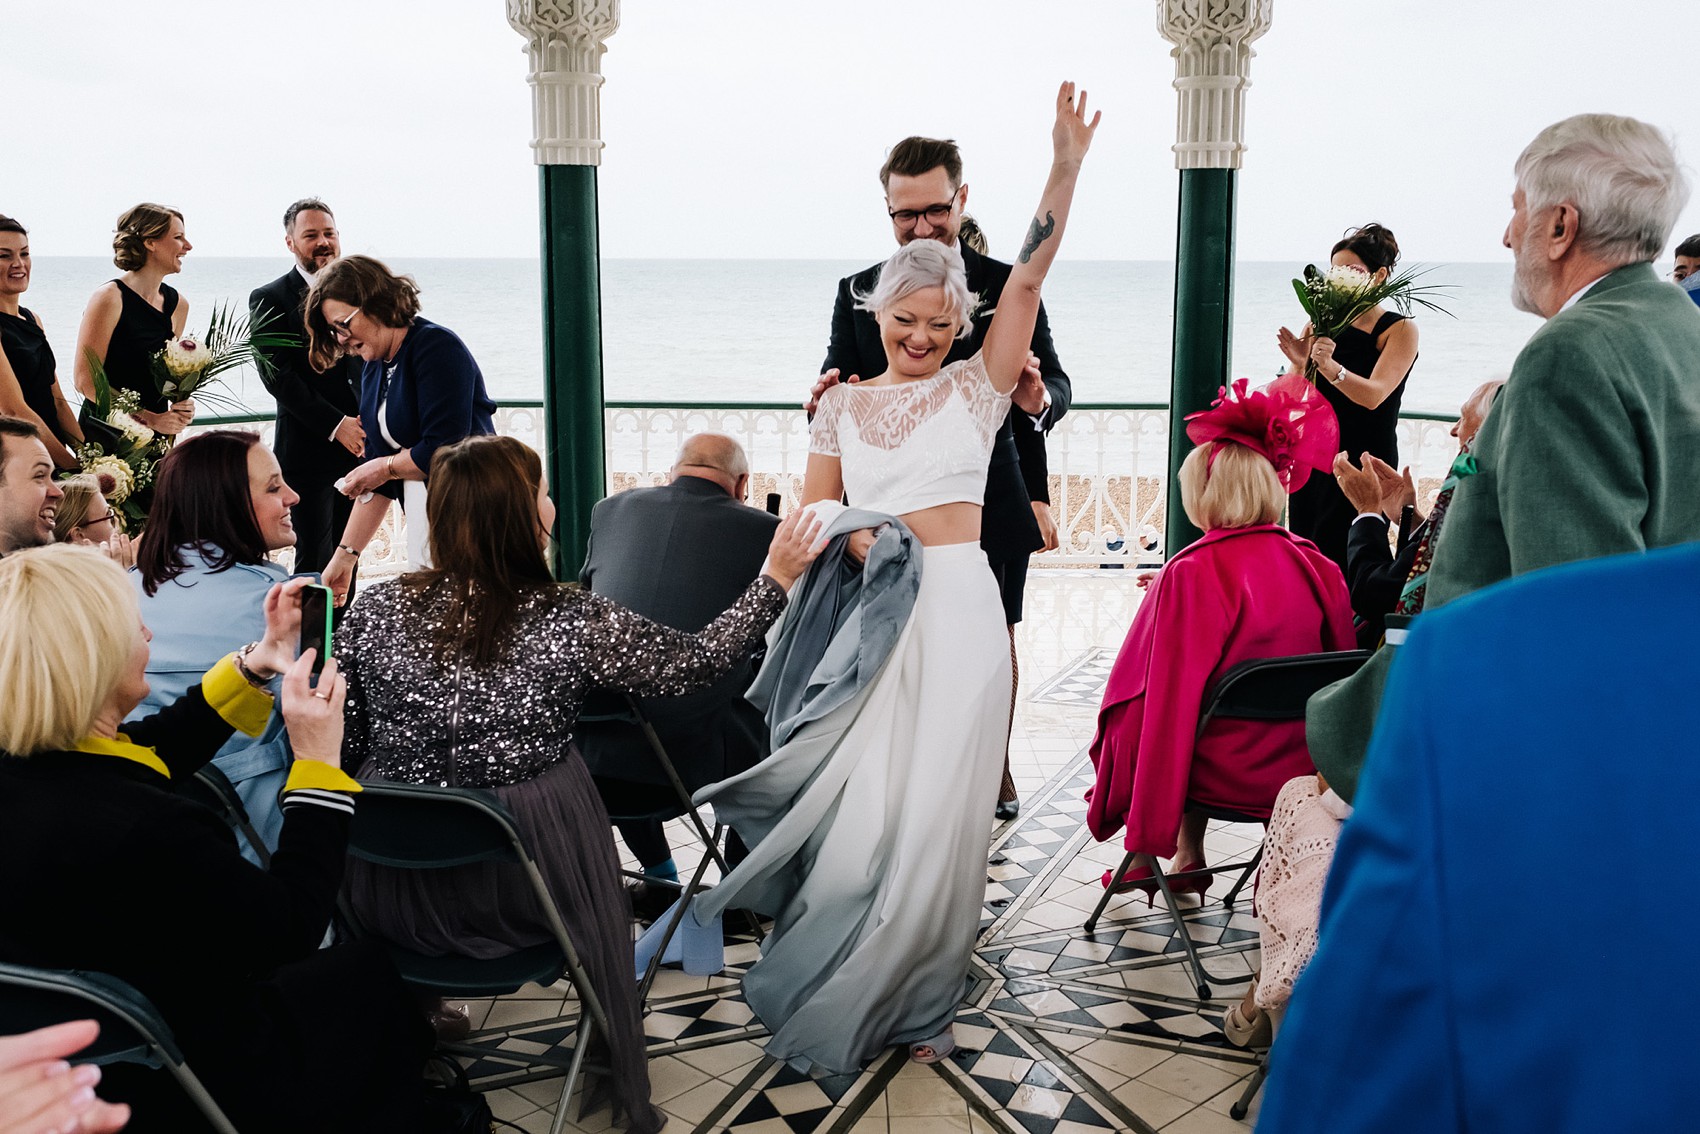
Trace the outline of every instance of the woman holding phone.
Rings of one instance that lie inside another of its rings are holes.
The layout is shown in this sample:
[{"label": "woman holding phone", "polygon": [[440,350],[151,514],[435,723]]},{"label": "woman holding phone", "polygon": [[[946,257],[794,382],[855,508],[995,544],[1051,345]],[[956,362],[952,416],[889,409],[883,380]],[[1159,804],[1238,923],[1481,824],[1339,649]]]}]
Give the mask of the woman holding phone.
[{"label": "woman holding phone", "polygon": [[[134,714],[143,717],[181,697],[219,657],[257,638],[264,625],[263,603],[268,590],[289,573],[269,559],[269,553],[295,545],[290,508],[299,498],[284,481],[276,459],[255,432],[216,430],[189,437],[159,463],[150,521],[137,546],[137,569],[130,574],[138,590],[144,619],[155,632],[147,673],[151,689]],[[277,797],[293,759],[281,716],[275,712],[259,736],[234,735],[220,750],[213,763],[231,780],[267,848],[273,848],[283,820]],[[256,849],[244,846],[244,855],[258,863]]]}]

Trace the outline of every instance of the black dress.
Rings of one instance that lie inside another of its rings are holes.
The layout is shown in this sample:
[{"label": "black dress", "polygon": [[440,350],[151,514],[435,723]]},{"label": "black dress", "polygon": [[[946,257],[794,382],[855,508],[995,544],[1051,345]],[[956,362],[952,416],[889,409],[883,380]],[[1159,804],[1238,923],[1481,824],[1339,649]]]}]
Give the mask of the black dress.
[{"label": "black dress", "polygon": [[74,439],[63,430],[54,393],[56,364],[55,356],[42,328],[36,323],[27,309],[20,308],[19,316],[0,312],[0,346],[17,379],[25,403],[43,422],[60,442],[68,446],[75,445]]},{"label": "black dress", "polygon": [[[1409,375],[1409,369],[1388,397],[1373,410],[1357,404],[1325,378],[1315,383],[1338,415],[1341,448],[1358,464],[1366,451],[1398,468],[1397,425],[1402,398]],[[1324,554],[1345,569],[1348,530],[1357,514],[1332,475],[1313,474],[1290,499],[1288,528],[1296,534],[1312,541]],[[1334,359],[1357,377],[1370,377],[1382,353],[1377,344],[1384,332],[1407,317],[1391,310],[1383,314],[1369,333],[1350,326],[1335,339]]]},{"label": "black dress", "polygon": [[120,317],[111,334],[104,363],[107,378],[113,390],[134,390],[141,396],[141,409],[156,413],[169,411],[171,401],[157,392],[157,384],[152,373],[152,357],[176,334],[172,318],[179,301],[179,294],[168,285],[161,284],[162,309],[157,309],[120,280],[114,280],[123,302]]}]

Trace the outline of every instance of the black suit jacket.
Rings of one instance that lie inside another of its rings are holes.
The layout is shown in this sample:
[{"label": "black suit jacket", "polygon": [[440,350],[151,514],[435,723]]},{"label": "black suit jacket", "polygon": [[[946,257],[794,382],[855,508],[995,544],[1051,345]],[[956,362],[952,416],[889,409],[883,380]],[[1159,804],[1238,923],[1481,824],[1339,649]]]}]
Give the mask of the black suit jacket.
[{"label": "black suit jacket", "polygon": [[1394,610],[1428,527],[1427,520],[1410,532],[1402,534],[1396,555],[1388,543],[1389,525],[1384,518],[1354,520],[1347,532],[1346,575],[1352,609],[1359,616],[1358,637],[1361,648],[1374,648],[1385,632],[1385,617]]},{"label": "black suit jacket", "polygon": [[[997,436],[990,461],[982,522],[982,547],[993,560],[1017,558],[1039,549],[1043,542],[1029,504],[1034,499],[1048,500],[1047,477],[1043,464],[1044,437],[1024,412],[1012,408]],[[874,377],[887,371],[887,360],[874,315],[856,308],[856,296],[872,292],[883,263],[841,280],[837,291],[828,352],[821,370],[837,368],[842,376]],[[980,300],[970,335],[954,344],[945,362],[967,359],[980,349],[1012,266],[961,247],[969,288]],[[1040,360],[1041,375],[1052,398],[1046,421],[1047,429],[1068,412],[1073,389],[1057,358],[1044,307],[1040,306],[1030,347]]]},{"label": "black suit jacket", "polygon": [[[581,585],[655,621],[688,632],[699,631],[735,601],[758,575],[778,520],[766,512],[735,501],[713,482],[685,475],[670,485],[629,490],[602,500],[594,507]],[[743,697],[759,666],[759,652],[705,691],[677,697],[644,699],[642,703],[684,780],[693,790],[751,766],[768,752],[768,735],[763,715]],[[594,776],[644,783],[665,783],[641,735],[623,725],[582,721],[576,739]]]},{"label": "black suit jacket", "polygon": [[328,483],[349,471],[361,460],[330,438],[343,416],[359,418],[359,386],[361,365],[358,359],[344,357],[323,375],[314,371],[308,361],[303,303],[309,285],[293,266],[287,273],[250,293],[250,314],[256,324],[266,312],[278,316],[270,329],[299,337],[303,346],[258,351],[257,368],[263,383],[279,404],[274,448],[284,473],[309,473]]}]

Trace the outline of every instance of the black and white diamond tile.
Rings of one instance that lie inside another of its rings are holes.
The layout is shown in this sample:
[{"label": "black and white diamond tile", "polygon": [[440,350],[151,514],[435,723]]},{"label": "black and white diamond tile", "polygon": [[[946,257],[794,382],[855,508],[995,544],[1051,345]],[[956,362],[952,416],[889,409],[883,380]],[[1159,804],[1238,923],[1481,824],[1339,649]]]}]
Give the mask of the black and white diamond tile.
[{"label": "black and white diamond tile", "polygon": [[[859,1074],[815,1079],[771,1058],[731,1060],[707,1073],[686,1097],[703,1105],[662,1100],[673,1117],[668,1129],[713,1134],[853,1134],[899,1128],[992,1130],[1007,1134],[1088,1134],[1108,1130],[1150,1132],[1203,1105],[1209,1090],[1236,1088],[1256,1066],[1250,1054],[1226,1045],[1219,1028],[1228,999],[1200,1003],[1183,968],[1181,945],[1167,914],[1127,895],[1113,899],[1092,935],[1082,929],[1097,890],[1098,861],[1116,852],[1095,846],[1083,826],[1084,793],[1094,780],[1083,753],[1038,791],[1027,794],[1022,817],[998,830],[990,849],[981,939],[972,960],[970,992],[956,1021],[957,1051],[928,1069],[910,1063],[904,1050],[890,1049]],[[748,939],[728,947],[726,972],[694,986],[681,978],[670,987],[695,989],[653,997],[643,1024],[653,1058],[692,1060],[719,1049],[757,1055],[767,1032],[744,1002],[737,983],[760,949]],[[1188,898],[1182,919],[1210,969],[1224,975],[1249,973],[1256,957],[1256,925],[1246,899],[1233,909]],[[540,1050],[571,1053],[573,1020],[539,1020],[498,1031],[515,1058]],[[1090,655],[1054,680],[1097,685],[1088,699],[1095,705],[1103,682],[1087,665]],[[470,1067],[473,1079],[513,1076],[517,1066],[495,1056]],[[905,1101],[931,1090],[932,1106],[922,1115],[900,1113]],[[606,1106],[577,1128],[596,1132],[609,1128]],[[1218,986],[1216,997],[1237,998],[1245,984]],[[1105,672],[1114,652],[1105,650],[1099,668]],[[1198,1120],[1219,1125],[1225,1111]]]},{"label": "black and white diamond tile", "polygon": [[1101,704],[1104,687],[1118,650],[1099,647],[1089,650],[1068,664],[1057,674],[1037,687],[1027,698],[1031,703],[1096,708]]}]

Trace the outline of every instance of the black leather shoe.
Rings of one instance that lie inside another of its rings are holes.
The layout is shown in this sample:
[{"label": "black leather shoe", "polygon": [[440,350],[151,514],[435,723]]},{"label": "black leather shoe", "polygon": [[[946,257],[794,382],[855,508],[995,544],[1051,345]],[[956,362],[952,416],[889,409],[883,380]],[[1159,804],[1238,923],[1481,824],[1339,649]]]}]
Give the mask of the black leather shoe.
[{"label": "black leather shoe", "polygon": [[994,813],[995,819],[999,821],[1006,821],[1015,819],[1020,813],[1020,802],[1018,798],[1005,801],[998,801]]},{"label": "black leather shoe", "polygon": [[649,924],[664,914],[679,896],[679,890],[661,885],[654,885],[644,881],[630,881],[627,886],[627,892],[631,902],[634,916],[642,923]]}]

